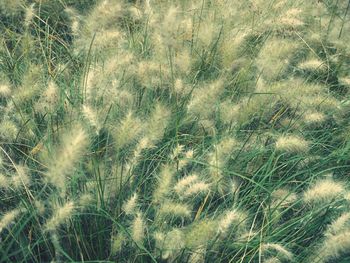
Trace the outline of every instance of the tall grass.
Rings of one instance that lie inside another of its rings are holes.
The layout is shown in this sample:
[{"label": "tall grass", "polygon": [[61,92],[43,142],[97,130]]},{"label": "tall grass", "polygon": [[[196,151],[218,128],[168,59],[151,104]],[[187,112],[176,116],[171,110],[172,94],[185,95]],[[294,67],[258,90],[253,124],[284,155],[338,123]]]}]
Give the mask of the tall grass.
[{"label": "tall grass", "polygon": [[350,80],[350,16],[348,0],[307,1],[261,0],[244,1],[208,0],[189,1],[63,0],[52,1],[2,0],[0,4],[0,201],[0,262],[306,262],[350,262],[349,174],[350,170],[349,96]]}]

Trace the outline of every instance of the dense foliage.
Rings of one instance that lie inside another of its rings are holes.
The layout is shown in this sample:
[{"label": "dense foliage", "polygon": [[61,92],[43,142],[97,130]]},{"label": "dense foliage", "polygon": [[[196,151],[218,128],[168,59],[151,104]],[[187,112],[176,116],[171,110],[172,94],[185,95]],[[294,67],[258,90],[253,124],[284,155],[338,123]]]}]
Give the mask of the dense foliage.
[{"label": "dense foliage", "polygon": [[343,0],[251,0],[247,1],[231,0],[137,0],[0,0],[0,262],[264,262],[268,263],[285,262],[350,262],[350,123],[350,20],[349,1]]}]

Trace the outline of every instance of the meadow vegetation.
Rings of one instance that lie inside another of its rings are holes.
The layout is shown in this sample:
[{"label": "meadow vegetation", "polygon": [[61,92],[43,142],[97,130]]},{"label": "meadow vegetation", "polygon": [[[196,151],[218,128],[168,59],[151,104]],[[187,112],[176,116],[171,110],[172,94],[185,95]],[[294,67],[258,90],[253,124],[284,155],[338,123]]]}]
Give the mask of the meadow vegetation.
[{"label": "meadow vegetation", "polygon": [[200,263],[208,262],[321,263],[350,263],[350,20],[349,1],[345,0],[172,0],[0,0],[0,262],[177,262]]}]

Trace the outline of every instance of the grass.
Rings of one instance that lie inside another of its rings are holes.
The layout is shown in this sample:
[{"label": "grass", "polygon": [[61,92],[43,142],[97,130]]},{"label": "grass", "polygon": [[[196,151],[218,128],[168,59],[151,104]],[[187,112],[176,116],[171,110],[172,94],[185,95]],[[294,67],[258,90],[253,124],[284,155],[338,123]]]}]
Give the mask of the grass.
[{"label": "grass", "polygon": [[344,0],[310,1],[259,0],[249,1],[204,0],[194,1],[59,0],[55,1],[1,0],[0,5],[0,242],[0,262],[256,262],[311,262],[315,263],[348,262],[350,258],[349,174],[350,170],[349,123],[350,53],[349,44],[349,2]]}]

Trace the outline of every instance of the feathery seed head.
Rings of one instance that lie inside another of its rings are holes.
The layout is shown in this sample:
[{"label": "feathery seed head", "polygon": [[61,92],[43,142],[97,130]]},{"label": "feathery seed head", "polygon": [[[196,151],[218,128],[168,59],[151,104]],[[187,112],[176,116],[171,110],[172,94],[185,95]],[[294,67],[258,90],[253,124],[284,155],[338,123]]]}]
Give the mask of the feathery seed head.
[{"label": "feathery seed head", "polygon": [[209,242],[215,238],[217,234],[217,225],[216,221],[207,219],[202,219],[204,220],[198,221],[193,222],[187,231],[185,236],[186,240],[186,247],[193,249],[201,247],[205,247],[208,243]]},{"label": "feathery seed head", "polygon": [[[342,85],[348,87],[346,88],[350,88],[350,77],[343,77],[339,78],[339,83]],[[0,95],[1,93],[1,86],[0,88]]]},{"label": "feathery seed head", "polygon": [[188,263],[203,263],[205,262],[206,248],[202,247],[198,247],[200,248],[194,249],[194,250],[189,258]]},{"label": "feathery seed head", "polygon": [[335,235],[336,235],[342,232],[343,230],[348,229],[349,229],[350,225],[350,212],[345,212],[329,225],[326,232],[326,236]]},{"label": "feathery seed head", "polygon": [[83,105],[82,112],[84,116],[87,119],[90,124],[90,125],[96,129],[96,132],[98,135],[101,129],[101,127],[100,125],[98,116],[96,111],[89,106],[85,105]]},{"label": "feathery seed head", "polygon": [[136,140],[141,133],[142,131],[143,126],[141,120],[134,116],[132,112],[128,112],[124,118],[120,122],[116,129],[114,137],[117,149],[120,149],[126,146],[127,146]]},{"label": "feathery seed head", "polygon": [[121,251],[123,247],[126,242],[127,239],[124,233],[122,232],[120,232],[116,235],[112,235],[111,242],[111,251],[112,255],[114,255]]},{"label": "feathery seed head", "polygon": [[51,80],[50,80],[46,89],[40,97],[36,104],[35,105],[35,109],[39,112],[43,114],[47,113],[48,112],[54,112],[54,111],[57,106],[59,101],[59,97],[58,88],[55,82]]},{"label": "feathery seed head", "polygon": [[313,111],[308,111],[310,112],[306,112],[303,117],[306,124],[310,124],[310,125],[314,124],[318,124],[323,123],[326,118],[325,114],[321,113],[323,112]]},{"label": "feathery seed head", "polygon": [[89,206],[94,200],[93,195],[89,193],[84,193],[83,196],[82,194],[78,200],[78,204],[81,209],[87,207],[85,206]]},{"label": "feathery seed head", "polygon": [[191,184],[183,194],[184,197],[189,197],[196,196],[200,194],[205,194],[209,192],[210,190],[210,184],[203,182],[198,182]]},{"label": "feathery seed head", "polygon": [[12,178],[12,183],[13,187],[17,189],[28,186],[30,183],[30,179],[28,175],[28,171],[29,172],[27,167],[21,165],[17,165],[16,168],[16,173]]},{"label": "feathery seed head", "polygon": [[9,211],[2,215],[1,219],[0,220],[0,233],[6,228],[8,228],[14,221],[19,215],[20,213],[20,209],[16,209]]},{"label": "feathery seed head", "polygon": [[298,66],[301,70],[311,72],[317,72],[321,73],[326,71],[327,70],[327,66],[324,63],[324,62],[318,59],[311,59],[300,63]]},{"label": "feathery seed head", "polygon": [[287,260],[292,260],[293,258],[293,254],[284,247],[282,245],[275,243],[265,243],[261,245],[261,249],[263,254],[267,253],[267,252],[272,250],[277,252],[278,253],[278,257],[281,257]]},{"label": "feathery seed head", "polygon": [[138,199],[137,193],[134,193],[134,195],[132,195],[130,199],[125,202],[123,206],[123,209],[126,215],[132,215],[136,213],[137,211],[137,197]]},{"label": "feathery seed head", "polygon": [[181,158],[179,161],[178,165],[178,169],[181,170],[189,164],[193,158],[194,152],[192,149],[189,150],[184,153],[184,158]]},{"label": "feathery seed head", "polygon": [[3,140],[11,142],[15,140],[18,134],[18,130],[17,126],[13,121],[6,119],[0,123],[0,138],[5,139]]},{"label": "feathery seed head", "polygon": [[155,143],[162,139],[164,135],[164,133],[170,119],[171,113],[169,109],[164,105],[157,103],[149,118],[147,122],[148,124],[146,127],[146,135],[152,143]]},{"label": "feathery seed head", "polygon": [[158,181],[157,187],[154,192],[153,199],[155,203],[160,203],[164,200],[166,196],[170,194],[171,192],[170,188],[173,183],[173,179],[175,171],[174,170],[170,165],[164,165],[161,169]]},{"label": "feathery seed head", "polygon": [[199,180],[198,175],[194,174],[189,176],[184,177],[178,181],[174,188],[175,192],[180,196],[182,196],[184,192],[188,187]]},{"label": "feathery seed head", "polygon": [[191,215],[191,210],[189,206],[185,204],[173,202],[171,201],[166,201],[164,202],[163,202],[158,211],[159,215],[161,219],[166,218],[189,218]]},{"label": "feathery seed head", "polygon": [[202,117],[200,118],[204,119],[210,117],[215,109],[216,104],[218,97],[222,94],[224,86],[222,80],[218,80],[202,88],[193,90],[192,98],[188,105],[188,111],[190,115]]},{"label": "feathery seed head", "polygon": [[173,150],[173,152],[170,157],[173,160],[177,159],[179,156],[183,151],[184,146],[183,145],[179,145],[179,143]]},{"label": "feathery seed head", "polygon": [[[184,49],[177,53],[174,60],[175,60],[175,64],[181,74],[188,74],[191,68],[192,63],[192,59],[190,54],[188,50]],[[180,92],[180,91],[178,93],[182,94]],[[182,89],[181,90],[182,92]]]},{"label": "feathery seed head", "polygon": [[131,236],[134,242],[135,242],[138,244],[142,244],[144,239],[145,224],[144,223],[141,212],[138,212],[135,217],[132,223],[131,230]]},{"label": "feathery seed head", "polygon": [[61,142],[56,148],[53,155],[44,156],[44,158],[49,158],[48,171],[46,175],[47,180],[53,185],[62,191],[66,187],[68,175],[72,174],[76,165],[82,157],[83,154],[89,143],[87,133],[80,127],[78,126],[65,133],[62,137]]},{"label": "feathery seed head", "polygon": [[21,0],[4,0],[0,1],[0,13],[7,16],[15,16],[19,14],[23,9]]},{"label": "feathery seed head", "polygon": [[11,186],[11,182],[10,178],[9,178],[3,174],[1,172],[0,175],[0,189],[7,189]]},{"label": "feathery seed head", "polygon": [[304,153],[308,151],[309,149],[309,143],[305,140],[299,136],[293,135],[281,135],[277,140],[275,146],[276,150],[281,152],[292,153]]},{"label": "feathery seed head", "polygon": [[122,16],[123,6],[119,3],[115,1],[105,0],[103,1],[99,1],[101,2],[97,5],[95,7],[87,18],[87,22],[86,22],[88,30],[91,32],[96,32],[100,30],[112,28],[115,24],[118,24],[119,20]]},{"label": "feathery seed head", "polygon": [[44,202],[43,202],[40,200],[35,200],[33,204],[34,204],[34,207],[38,215],[44,215],[45,211],[46,213],[46,208]]},{"label": "feathery seed head", "polygon": [[237,118],[239,114],[239,110],[240,106],[238,105],[233,104],[231,101],[225,101],[220,104],[220,119],[224,124],[228,125],[234,122]]},{"label": "feathery seed head", "polygon": [[330,179],[324,179],[319,181],[314,185],[304,192],[303,200],[307,203],[315,203],[332,201],[334,198],[341,197],[343,193],[344,195],[345,190],[344,185],[339,182],[335,182],[334,180]]},{"label": "feathery seed head", "polygon": [[10,97],[11,93],[11,89],[10,89],[9,85],[5,84],[0,84],[0,98],[6,98]]},{"label": "feathery seed head", "polygon": [[277,257],[271,257],[263,261],[265,263],[282,263],[282,261]]},{"label": "feathery seed head", "polygon": [[321,262],[329,262],[330,259],[336,260],[338,258],[343,254],[349,251],[350,247],[350,232],[349,230],[341,232],[335,235],[328,235],[318,254],[318,258],[322,260]]},{"label": "feathery seed head", "polygon": [[218,232],[220,235],[224,235],[229,234],[230,230],[229,230],[234,224],[234,227],[238,227],[240,230],[240,232],[244,229],[246,224],[245,221],[247,217],[247,215],[236,209],[229,211],[221,218],[218,223]]},{"label": "feathery seed head", "polygon": [[282,74],[286,71],[289,65],[290,61],[293,56],[294,52],[300,47],[297,42],[286,39],[274,38],[270,38],[265,44],[261,50],[259,55],[257,59],[257,64],[259,68],[263,73],[264,79],[269,81],[277,79]]},{"label": "feathery seed head", "polygon": [[175,259],[184,248],[185,246],[185,239],[183,231],[179,230],[181,229],[174,229],[165,234],[161,233],[161,235],[158,234],[156,247],[161,250],[162,254],[162,259],[171,261]]},{"label": "feathery seed head", "polygon": [[36,3],[32,3],[29,7],[26,8],[25,13],[24,25],[28,28],[30,25],[35,14],[35,8],[34,10],[35,4]]},{"label": "feathery seed head", "polygon": [[48,231],[52,231],[56,230],[59,226],[65,223],[72,215],[74,211],[75,207],[73,202],[72,201],[64,204],[63,206],[59,206],[54,209],[54,213],[52,217],[47,221],[45,225],[45,229]]}]

